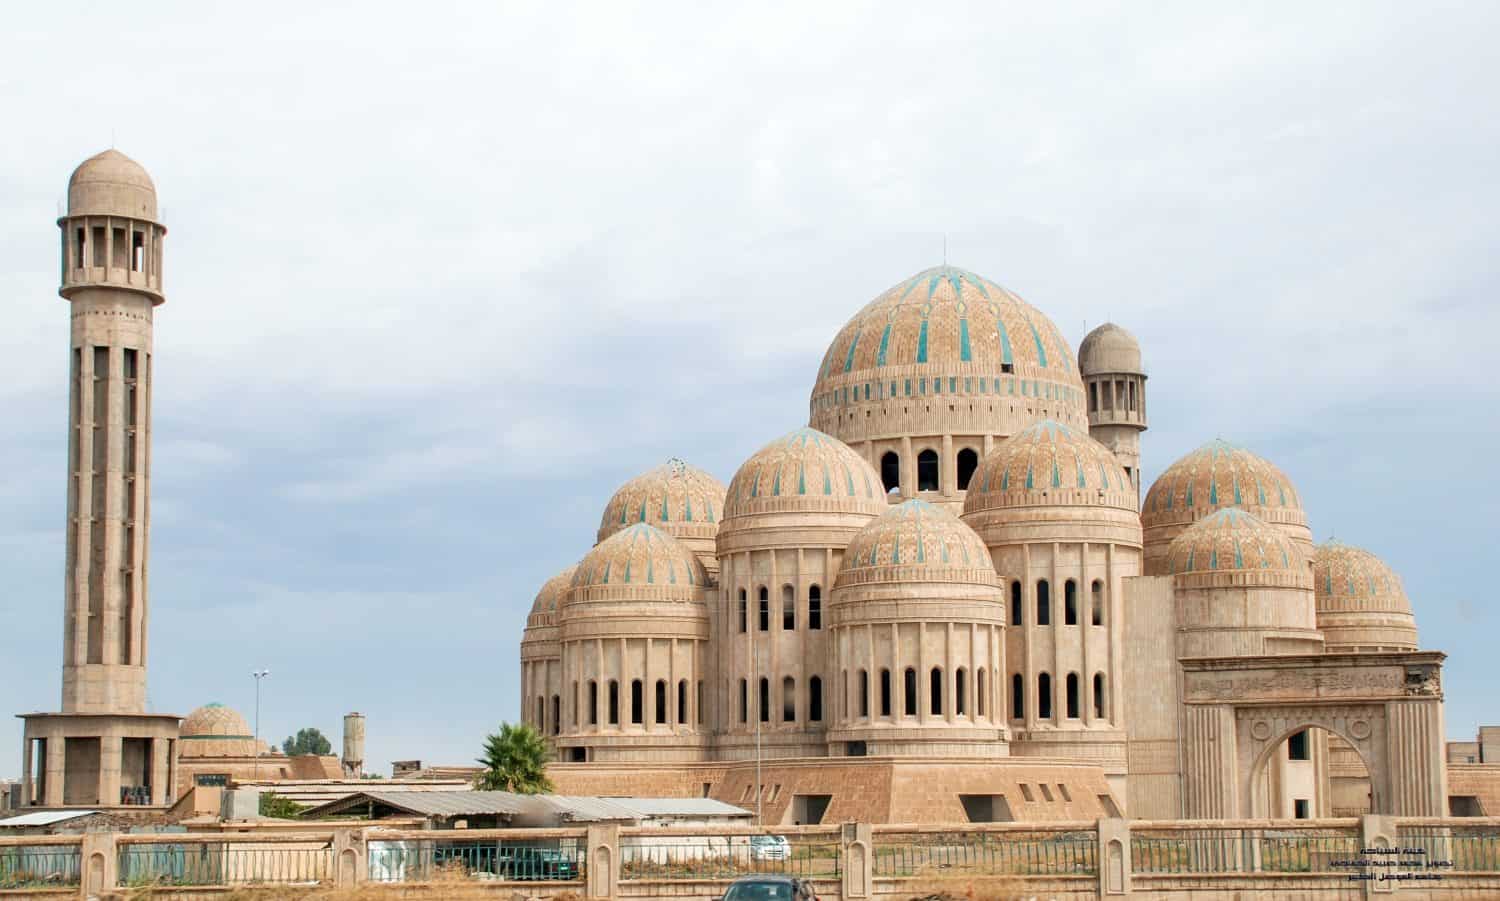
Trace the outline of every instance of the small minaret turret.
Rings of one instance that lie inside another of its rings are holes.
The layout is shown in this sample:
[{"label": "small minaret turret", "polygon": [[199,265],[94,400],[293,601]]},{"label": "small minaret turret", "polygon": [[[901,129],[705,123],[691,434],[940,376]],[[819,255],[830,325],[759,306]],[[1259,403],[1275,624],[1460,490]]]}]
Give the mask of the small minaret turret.
[{"label": "small minaret turret", "polygon": [[1147,427],[1144,385],[1146,378],[1142,365],[1140,347],[1134,336],[1118,325],[1106,322],[1088,334],[1081,344],[1078,356],[1081,376],[1085,384],[1089,433],[1093,438],[1112,450],[1134,484],[1138,500],[1140,495],[1140,435]]}]

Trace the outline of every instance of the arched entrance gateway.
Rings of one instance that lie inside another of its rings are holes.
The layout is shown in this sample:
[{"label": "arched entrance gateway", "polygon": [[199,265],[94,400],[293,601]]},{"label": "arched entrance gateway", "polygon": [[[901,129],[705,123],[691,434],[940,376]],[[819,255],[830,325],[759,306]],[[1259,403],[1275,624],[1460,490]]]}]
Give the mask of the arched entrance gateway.
[{"label": "arched entrance gateway", "polygon": [[1355,752],[1368,772],[1370,813],[1441,817],[1446,796],[1440,670],[1444,655],[1437,652],[1273,656],[1184,660],[1182,747],[1184,815],[1189,818],[1260,818],[1277,815],[1262,784],[1274,757],[1295,735],[1325,731]]}]

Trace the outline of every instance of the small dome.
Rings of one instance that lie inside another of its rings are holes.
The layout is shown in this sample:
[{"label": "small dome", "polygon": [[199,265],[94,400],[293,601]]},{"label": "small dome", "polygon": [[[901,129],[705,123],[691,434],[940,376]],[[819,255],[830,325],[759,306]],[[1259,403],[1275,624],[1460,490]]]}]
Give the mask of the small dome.
[{"label": "small dome", "polygon": [[1144,374],[1139,343],[1129,331],[1112,323],[1105,323],[1092,331],[1085,337],[1080,347],[1078,356],[1081,373],[1085,376],[1110,373]]},{"label": "small dome", "polygon": [[133,160],[116,150],[110,149],[89,158],[77,167],[70,178],[68,192],[68,215],[109,215],[156,221],[157,203],[155,185],[146,170]]},{"label": "small dome", "polygon": [[1285,531],[1294,541],[1304,562],[1312,549],[1311,535],[1299,494],[1289,478],[1280,469],[1262,457],[1222,440],[1213,440],[1182,457],[1165,470],[1150,487],[1141,508],[1141,523],[1144,531],[1146,575],[1169,574],[1163,563],[1169,543],[1191,524],[1220,509],[1235,507]]},{"label": "small dome", "polygon": [[677,585],[687,589],[705,589],[708,584],[708,575],[697,556],[682,543],[661,529],[647,523],[634,523],[611,535],[593,548],[575,568],[570,584],[569,596],[580,590],[597,587],[661,587]]},{"label": "small dome", "polygon": [[540,614],[555,613],[560,605],[563,595],[570,585],[574,574],[577,568],[576,564],[549,579],[541,588],[535,598],[530,614],[534,617]]},{"label": "small dome", "polygon": [[953,514],[929,502],[913,499],[891,507],[877,519],[859,531],[847,546],[834,588],[858,583],[916,581],[949,581],[999,585],[989,553],[978,534]]},{"label": "small dome", "polygon": [[1306,573],[1302,555],[1285,533],[1239,508],[1220,509],[1189,527],[1171,543],[1168,555],[1169,572],[1174,575],[1222,572],[1249,572]]},{"label": "small dome", "polygon": [[1105,506],[1136,512],[1136,490],[1113,453],[1083,430],[1050,420],[1041,420],[996,445],[979,464],[969,482],[964,507],[965,514],[1006,507],[1049,505]]},{"label": "small dome", "polygon": [[[1014,294],[988,279],[955,267],[941,266],[917,273],[880,294],[850,319],[833,339],[819,369],[810,401],[811,425],[842,440],[883,436],[896,418],[857,414],[853,405],[909,405],[920,399],[943,397],[939,415],[928,417],[927,434],[973,433],[968,399],[1009,397],[1022,406],[1042,403],[1062,420],[1085,423],[1083,383],[1069,344],[1049,318]],[[1025,422],[1002,421],[990,427],[1006,435]],[[949,413],[948,407],[957,396],[966,400]]]},{"label": "small dome", "polygon": [[724,520],[756,513],[804,510],[822,512],[837,510],[878,515],[886,510],[888,503],[878,475],[865,459],[841,441],[812,428],[804,426],[767,444],[750,457],[736,472],[725,495],[723,515]]},{"label": "small dome", "polygon": [[182,721],[179,732],[180,737],[203,737],[249,739],[253,738],[250,727],[242,715],[236,711],[217,702],[197,708]]},{"label": "small dome", "polygon": [[665,464],[628,481],[614,493],[604,510],[596,540],[602,542],[633,524],[648,523],[682,541],[695,553],[711,576],[718,570],[715,541],[722,515],[726,489],[718,479],[705,471],[674,458]]},{"label": "small dome", "polygon": [[1319,628],[1325,633],[1328,650],[1350,647],[1413,650],[1418,648],[1416,625],[1410,603],[1399,576],[1377,556],[1364,549],[1330,541],[1315,548],[1312,560],[1313,577]]}]

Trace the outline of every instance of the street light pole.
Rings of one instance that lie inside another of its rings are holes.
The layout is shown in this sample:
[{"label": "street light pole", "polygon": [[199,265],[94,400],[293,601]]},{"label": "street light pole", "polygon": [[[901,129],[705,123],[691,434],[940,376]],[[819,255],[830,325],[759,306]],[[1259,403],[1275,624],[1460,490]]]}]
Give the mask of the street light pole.
[{"label": "street light pole", "polygon": [[261,749],[259,743],[260,693],[261,680],[270,675],[270,670],[259,670],[251,672],[255,681],[256,691],[255,714],[254,763],[253,767],[254,781],[258,781],[258,766]]}]

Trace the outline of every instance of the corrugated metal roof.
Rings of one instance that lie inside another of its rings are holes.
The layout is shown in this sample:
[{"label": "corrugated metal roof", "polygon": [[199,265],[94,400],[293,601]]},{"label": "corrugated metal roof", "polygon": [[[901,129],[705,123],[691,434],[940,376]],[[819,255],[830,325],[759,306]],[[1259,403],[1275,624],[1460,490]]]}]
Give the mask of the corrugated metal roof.
[{"label": "corrugated metal roof", "polygon": [[16,817],[0,820],[0,828],[40,826],[50,825],[72,819],[95,814],[96,810],[55,810],[53,811],[37,811],[20,815]]},{"label": "corrugated metal roof", "polygon": [[596,797],[582,796],[543,795],[534,797],[536,801],[553,809],[564,821],[579,822],[624,821],[637,821],[641,816],[630,808],[615,803],[611,800]]},{"label": "corrugated metal roof", "polygon": [[644,817],[679,816],[683,817],[700,816],[752,816],[751,812],[717,800],[706,798],[659,798],[626,797],[604,799],[614,804],[631,810]]},{"label": "corrugated metal roof", "polygon": [[[367,791],[357,793],[335,803],[342,809],[356,809],[368,799],[385,806],[423,816],[469,816],[489,814],[514,815],[524,811],[524,796],[498,791]],[[315,808],[318,813],[336,812]]]}]

